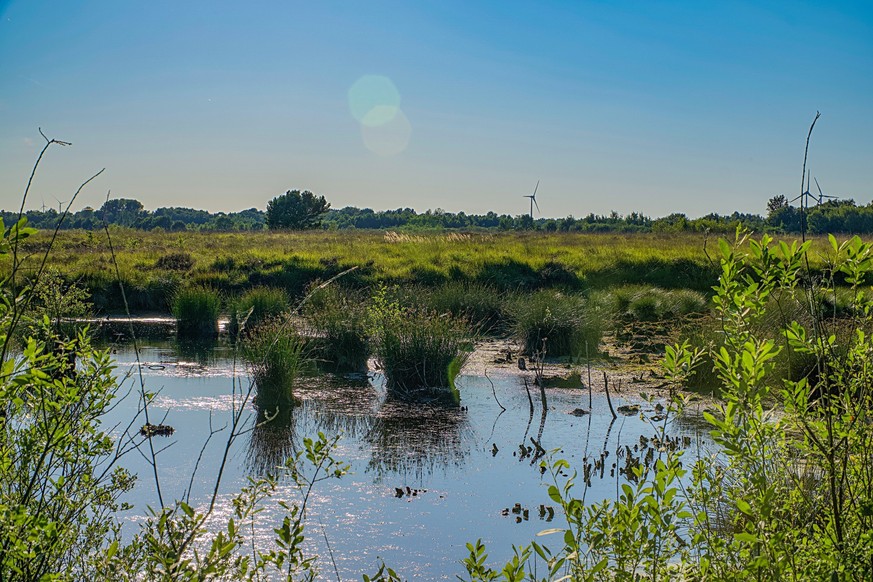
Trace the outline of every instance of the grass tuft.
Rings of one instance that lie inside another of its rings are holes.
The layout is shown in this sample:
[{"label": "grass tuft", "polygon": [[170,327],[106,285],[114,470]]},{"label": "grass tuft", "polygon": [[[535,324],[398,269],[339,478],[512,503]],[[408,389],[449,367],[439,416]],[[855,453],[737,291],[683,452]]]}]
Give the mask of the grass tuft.
[{"label": "grass tuft", "polygon": [[305,347],[307,343],[297,332],[285,316],[264,320],[243,340],[242,353],[254,381],[257,393],[255,403],[261,411],[284,411],[294,405],[293,384],[308,360]]},{"label": "grass tuft", "polygon": [[217,325],[220,307],[220,300],[218,292],[210,288],[204,287],[192,287],[178,291],[173,298],[172,311],[177,321],[177,329],[180,337],[203,337],[216,335],[218,329]]},{"label": "grass tuft", "polygon": [[386,300],[384,290],[375,297],[371,317],[375,330],[374,338],[376,358],[386,377],[388,389],[400,393],[423,388],[442,388],[451,389],[456,374],[472,348],[471,332],[467,323],[448,315],[440,315],[424,308],[400,308],[397,303]]},{"label": "grass tuft", "polygon": [[234,338],[242,331],[241,327],[244,319],[246,328],[255,328],[264,320],[277,317],[288,309],[289,304],[287,295],[283,290],[269,287],[256,287],[245,292],[229,305],[230,316],[228,331]]},{"label": "grass tuft", "polygon": [[589,302],[579,294],[571,295],[549,290],[542,290],[529,294],[515,297],[508,305],[515,335],[523,347],[524,352],[530,355],[542,352],[545,346],[546,356],[557,357],[579,357],[585,353],[586,342],[591,353],[596,352],[602,337],[603,313],[594,302]]},{"label": "grass tuft", "polygon": [[360,293],[347,290],[335,285],[331,285],[313,292],[305,307],[304,316],[314,332],[313,346],[316,358],[321,365],[332,371],[357,371],[366,370],[369,353],[369,342],[367,301]]}]

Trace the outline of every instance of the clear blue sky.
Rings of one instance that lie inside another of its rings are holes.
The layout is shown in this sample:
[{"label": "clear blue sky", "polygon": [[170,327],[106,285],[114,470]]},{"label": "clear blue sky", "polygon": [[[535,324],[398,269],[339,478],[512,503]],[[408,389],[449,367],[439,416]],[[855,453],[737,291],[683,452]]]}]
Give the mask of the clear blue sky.
[{"label": "clear blue sky", "polygon": [[106,196],[137,198],[148,208],[182,206],[228,211],[258,207],[290,188],[308,189],[326,196],[333,206],[440,208],[453,211],[523,214],[536,181],[541,180],[538,198],[544,216],[641,211],[650,215],[743,211],[763,213],[769,196],[798,193],[805,135],[816,110],[822,111],[811,147],[811,169],[826,192],[868,204],[873,198],[873,2],[378,2],[165,2],[0,0],[0,208],[17,208],[29,170],[42,143],[37,128],[75,145],[50,151],[27,206],[51,206],[68,199],[80,181],[104,166],[108,170],[83,194],[77,207],[100,205]]}]

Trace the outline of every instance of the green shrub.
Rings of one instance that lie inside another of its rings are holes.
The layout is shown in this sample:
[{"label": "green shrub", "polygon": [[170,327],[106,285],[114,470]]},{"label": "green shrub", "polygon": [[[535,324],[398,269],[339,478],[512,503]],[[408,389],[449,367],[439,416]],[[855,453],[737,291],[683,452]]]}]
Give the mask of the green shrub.
[{"label": "green shrub", "polygon": [[230,317],[228,325],[228,332],[235,337],[241,332],[241,326],[244,319],[246,327],[251,328],[257,327],[259,323],[267,319],[274,318],[286,311],[289,307],[287,294],[281,289],[266,287],[257,287],[247,291],[229,305]]},{"label": "green shrub", "polygon": [[212,289],[204,287],[193,287],[179,290],[174,297],[172,311],[177,321],[177,331],[180,336],[185,337],[211,336],[217,334],[217,324],[220,307],[220,299],[218,293]]},{"label": "green shrub", "polygon": [[254,382],[257,394],[254,402],[261,411],[285,411],[294,405],[293,384],[307,361],[306,342],[296,331],[287,317],[279,317],[265,320],[243,339],[242,352]]},{"label": "green shrub", "polygon": [[316,359],[325,367],[334,371],[358,371],[366,369],[369,355],[369,342],[367,302],[360,293],[346,290],[336,285],[331,285],[313,292],[304,308],[304,316],[314,332],[315,337],[312,342]]},{"label": "green shrub", "polygon": [[604,311],[594,302],[590,302],[580,295],[571,295],[549,290],[543,290],[529,294],[519,295],[509,303],[508,307],[512,321],[515,336],[522,345],[524,352],[531,355],[542,352],[544,347],[547,356],[557,357],[568,356],[575,357],[585,354],[587,344],[590,353],[596,352],[602,337]]}]

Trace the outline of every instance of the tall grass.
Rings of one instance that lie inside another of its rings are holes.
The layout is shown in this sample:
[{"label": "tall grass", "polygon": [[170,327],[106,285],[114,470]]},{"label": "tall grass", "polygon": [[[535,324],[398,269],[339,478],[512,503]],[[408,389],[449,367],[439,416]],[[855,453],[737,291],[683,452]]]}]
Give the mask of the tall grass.
[{"label": "tall grass", "polygon": [[243,320],[249,329],[257,327],[264,320],[277,317],[288,309],[289,303],[287,295],[283,290],[269,287],[256,287],[245,292],[229,304],[230,318],[227,331],[234,337],[240,333]]},{"label": "tall grass", "polygon": [[593,301],[587,301],[581,294],[566,294],[555,291],[542,290],[529,294],[519,295],[509,302],[508,308],[515,336],[522,345],[525,353],[532,355],[542,353],[545,349],[545,355],[553,357],[577,357],[586,353],[586,343],[590,354],[596,352],[602,338],[605,311]]},{"label": "tall grass", "polygon": [[212,289],[204,287],[193,287],[179,290],[173,298],[172,309],[173,314],[176,318],[178,334],[182,337],[204,337],[216,335],[218,330],[218,319],[220,308],[220,298],[218,292]]},{"label": "tall grass", "polygon": [[254,382],[257,394],[254,402],[261,411],[284,411],[294,405],[293,384],[307,361],[306,342],[297,332],[286,316],[264,320],[244,338],[242,345],[242,353]]},{"label": "tall grass", "polygon": [[370,351],[367,306],[369,299],[359,292],[347,290],[334,284],[313,292],[305,306],[304,316],[315,333],[313,341],[314,354],[321,365],[333,371],[358,371],[366,369]]},{"label": "tall grass", "polygon": [[478,334],[490,334],[505,331],[502,327],[505,318],[504,303],[504,293],[489,285],[473,282],[454,281],[432,288],[416,288],[413,292],[415,299],[407,295],[409,303],[423,305],[433,311],[467,321]]},{"label": "tall grass", "polygon": [[613,313],[615,318],[620,321],[637,321],[648,322],[672,320],[691,315],[702,315],[709,311],[708,301],[703,293],[689,289],[665,289],[642,285],[626,285],[598,292],[597,296]]},{"label": "tall grass", "polygon": [[387,299],[384,293],[377,293],[371,313],[371,321],[374,326],[374,341],[376,358],[386,377],[388,389],[398,394],[422,388],[452,388],[455,376],[472,348],[471,333],[467,323],[447,315],[440,315],[424,308],[400,308],[398,304]]}]

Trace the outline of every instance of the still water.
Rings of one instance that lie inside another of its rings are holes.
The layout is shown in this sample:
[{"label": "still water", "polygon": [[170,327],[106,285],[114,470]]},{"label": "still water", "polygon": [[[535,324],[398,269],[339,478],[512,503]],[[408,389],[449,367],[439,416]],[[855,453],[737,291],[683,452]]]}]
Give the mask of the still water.
[{"label": "still water", "polygon": [[[280,421],[255,428],[234,441],[220,487],[218,518],[231,516],[233,494],[247,484],[247,477],[272,471],[310,435],[343,435],[335,456],[351,465],[350,475],[318,483],[310,500],[306,537],[312,551],[320,555],[321,577],[336,579],[331,554],[341,578],[360,580],[362,573],[373,573],[381,558],[405,579],[453,579],[464,570],[459,562],[466,554],[465,544],[481,538],[488,547],[491,564],[501,564],[512,556],[512,545],[528,544],[543,529],[565,525],[546,493],[551,480],[527,451],[534,439],[576,467],[609,451],[603,478],[596,474],[584,496],[587,502],[617,497],[621,477],[609,475],[618,450],[654,434],[654,429],[636,415],[611,418],[604,395],[593,395],[593,414],[580,417],[569,414],[576,408],[588,408],[588,390],[561,388],[548,389],[545,415],[538,389],[531,389],[533,408],[522,378],[514,374],[462,375],[458,380],[460,404],[402,402],[386,395],[382,375],[372,372],[355,376],[315,375],[303,378],[295,391],[302,403]],[[176,430],[171,437],[152,437],[158,456],[159,477],[165,501],[183,498],[190,488],[192,505],[204,507],[211,495],[227,438],[235,399],[250,383],[245,369],[227,345],[185,346],[173,341],[146,340],[139,344],[139,362],[131,344],[114,345],[118,373],[128,394],[104,419],[118,436],[132,420],[134,433],[145,421],[138,407],[139,371],[147,391],[158,393],[149,411],[151,422],[169,424]],[[122,465],[139,475],[136,487],[125,499],[135,507],[125,515],[125,534],[133,533],[149,507],[159,506],[152,469],[144,456],[135,451],[122,458]],[[283,516],[277,501],[299,501],[299,492],[285,479],[257,519],[257,543],[267,549]],[[674,421],[667,432],[691,442],[686,458],[693,457],[710,447],[693,422]],[[614,406],[639,401],[635,391],[612,396]],[[250,404],[243,415],[251,428],[258,412]],[[583,494],[581,479],[575,494]],[[552,545],[561,546],[557,535]]]}]

